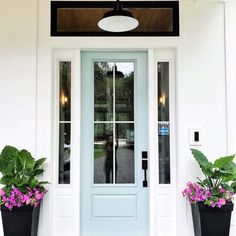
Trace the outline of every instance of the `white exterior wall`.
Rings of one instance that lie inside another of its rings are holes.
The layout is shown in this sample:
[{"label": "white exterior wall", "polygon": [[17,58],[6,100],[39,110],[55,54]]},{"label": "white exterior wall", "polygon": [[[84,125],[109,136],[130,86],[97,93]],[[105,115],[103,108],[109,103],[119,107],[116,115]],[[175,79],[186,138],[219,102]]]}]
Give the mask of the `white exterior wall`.
[{"label": "white exterior wall", "polygon": [[[14,145],[20,148],[25,148],[31,151],[34,156],[36,153],[36,72],[36,46],[37,42],[36,35],[36,1],[32,0],[24,0],[20,1],[16,0],[8,1],[0,0],[0,106],[1,110],[0,115],[0,150],[6,145]],[[2,228],[0,226],[0,235],[3,235]]]},{"label": "white exterior wall", "polygon": [[236,7],[236,1],[233,0],[232,2],[226,3],[225,7],[226,19],[226,53],[227,71],[227,75],[226,73],[227,78],[228,102],[228,119],[229,139],[229,143],[228,147],[230,153],[236,153],[236,144],[235,146],[236,140],[236,121],[235,123],[236,117],[236,106],[235,108],[236,95],[235,90],[236,92],[236,44],[235,46],[236,38],[236,23],[235,25],[236,17],[235,11]]},{"label": "white exterior wall", "polygon": [[[236,2],[226,2],[226,26],[224,3],[184,0],[180,2],[180,37],[166,38],[158,38],[152,37],[144,38],[91,38],[87,37],[79,38],[50,38],[50,0],[16,0],[8,1],[0,0],[0,105],[1,109],[0,128],[1,137],[0,142],[0,149],[7,144],[15,145],[21,148],[27,148],[38,157],[44,156],[48,157],[46,172],[44,178],[50,181],[49,192],[45,200],[40,222],[40,231],[39,236],[58,236],[59,231],[62,235],[73,235],[74,229],[78,224],[74,220],[78,210],[75,206],[78,199],[73,193],[75,187],[78,187],[78,181],[66,189],[67,195],[58,200],[57,196],[66,190],[55,184],[57,180],[55,173],[57,168],[52,162],[58,157],[53,156],[53,69],[54,49],[59,48],[85,48],[100,49],[107,48],[111,49],[118,48],[126,49],[145,48],[174,48],[176,52],[176,96],[177,154],[177,199],[171,199],[166,203],[178,209],[177,225],[174,220],[169,224],[160,224],[160,219],[152,219],[153,223],[157,222],[155,235],[160,236],[181,236],[188,236],[193,235],[189,206],[181,196],[181,192],[188,180],[194,180],[200,172],[189,151],[189,128],[202,128],[203,134],[203,144],[201,148],[212,160],[216,157],[229,153],[235,152],[236,130],[236,108],[232,105],[236,98],[236,79],[236,50],[234,44],[236,40],[235,17]],[[63,198],[67,205],[62,214],[70,215],[65,223],[55,220],[63,207]],[[231,230],[231,235],[236,234],[235,225]],[[226,39],[226,52],[225,49],[225,25],[227,30]],[[158,202],[158,194],[155,195],[154,202]],[[236,218],[232,218],[232,224],[236,225]],[[156,194],[160,191],[156,185]],[[160,210],[156,203],[156,212]],[[0,235],[4,234],[0,230]]]},{"label": "white exterior wall", "polygon": [[1,114],[0,131],[1,135],[0,144],[1,147],[6,144],[18,145],[20,147],[24,147],[29,149],[33,152],[35,152],[35,128],[36,124],[35,120],[36,114],[36,44],[36,1],[30,0],[26,0],[20,1],[14,0],[10,2],[1,0],[0,3],[0,59],[0,100]]}]

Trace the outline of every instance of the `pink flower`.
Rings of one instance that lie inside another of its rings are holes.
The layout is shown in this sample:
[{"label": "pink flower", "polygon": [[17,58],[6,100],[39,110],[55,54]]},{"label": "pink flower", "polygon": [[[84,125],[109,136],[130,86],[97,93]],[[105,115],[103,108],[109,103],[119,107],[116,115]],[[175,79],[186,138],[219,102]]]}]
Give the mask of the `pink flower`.
[{"label": "pink flower", "polygon": [[10,211],[13,207],[11,204],[7,203],[5,205]]},{"label": "pink flower", "polygon": [[42,194],[38,194],[34,197],[38,200],[41,200],[43,198]]},{"label": "pink flower", "polygon": [[212,193],[208,190],[206,190],[205,194],[210,197],[211,195],[212,197]]},{"label": "pink flower", "polygon": [[226,204],[226,200],[223,198],[219,198],[217,202],[218,207],[221,208],[221,206]]},{"label": "pink flower", "polygon": [[40,202],[43,198],[47,191],[42,187],[44,186],[37,186],[36,188],[32,189],[31,190],[28,186],[27,188],[27,192],[24,194],[18,189],[15,187],[12,188],[8,194],[2,189],[0,189],[1,198],[0,199],[0,203],[3,204],[10,210],[14,207],[21,207],[25,205],[38,206]]},{"label": "pink flower", "polygon": [[225,193],[227,191],[223,188],[221,188],[220,191],[220,193]]},{"label": "pink flower", "polygon": [[215,202],[211,202],[211,205],[210,203],[211,207],[215,207],[216,205],[216,203]]},{"label": "pink flower", "polygon": [[5,191],[2,189],[0,189],[0,196],[1,196],[5,195]]}]

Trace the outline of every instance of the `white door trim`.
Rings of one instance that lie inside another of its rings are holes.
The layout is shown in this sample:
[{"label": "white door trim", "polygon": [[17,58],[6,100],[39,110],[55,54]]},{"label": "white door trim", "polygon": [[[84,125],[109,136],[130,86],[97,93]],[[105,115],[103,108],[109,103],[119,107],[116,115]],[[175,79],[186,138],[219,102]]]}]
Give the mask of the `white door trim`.
[{"label": "white door trim", "polygon": [[[150,236],[159,236],[158,224],[157,203],[158,193],[167,191],[174,196],[171,197],[176,199],[176,152],[174,148],[173,154],[171,162],[172,167],[171,172],[172,179],[172,184],[167,186],[158,184],[158,163],[157,155],[158,151],[157,144],[158,140],[157,129],[153,128],[157,126],[157,71],[156,66],[158,61],[170,61],[170,80],[171,104],[172,108],[170,111],[172,118],[171,133],[172,131],[173,136],[171,140],[173,147],[176,147],[176,143],[175,139],[176,135],[176,122],[172,122],[176,119],[175,109],[176,93],[175,83],[176,75],[175,69],[176,65],[175,58],[175,48],[172,47],[168,48],[150,48],[146,50],[142,48],[130,49],[125,49],[122,51],[143,50],[148,52],[148,91],[149,127],[149,140],[149,160],[150,164],[149,175],[150,190],[149,199],[149,228]],[[58,84],[58,60],[68,59],[72,61],[72,69],[71,94],[72,98],[71,109],[72,114],[71,121],[72,125],[71,132],[71,160],[73,164],[71,166],[71,184],[68,186],[58,184],[58,162],[57,147],[58,137],[55,133],[57,133],[57,127],[54,126],[54,144],[53,148],[54,158],[53,168],[54,172],[53,191],[53,198],[54,206],[52,211],[53,225],[53,235],[56,235],[56,229],[58,222],[56,222],[56,213],[55,208],[57,208],[55,198],[60,194],[69,196],[73,206],[71,216],[71,222],[73,230],[71,235],[76,236],[80,236],[80,171],[80,157],[80,145],[81,115],[81,51],[98,51],[97,48],[81,49],[54,49],[54,74],[56,75],[54,81],[54,89]],[[58,118],[55,114],[59,114],[56,108],[54,110],[54,123],[58,123]],[[54,107],[56,106],[58,98],[57,96],[57,92],[54,91]],[[176,225],[176,204],[175,207],[174,212],[175,232],[177,232]],[[107,51],[121,50],[123,49],[105,49]],[[98,50],[102,52],[103,49]]]}]

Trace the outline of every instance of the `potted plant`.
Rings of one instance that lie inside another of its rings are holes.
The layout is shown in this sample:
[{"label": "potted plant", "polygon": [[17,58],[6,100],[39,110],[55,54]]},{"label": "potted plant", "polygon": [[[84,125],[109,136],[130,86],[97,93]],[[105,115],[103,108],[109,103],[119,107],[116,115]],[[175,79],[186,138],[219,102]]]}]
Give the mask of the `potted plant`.
[{"label": "potted plant", "polygon": [[1,175],[0,182],[3,186],[0,190],[0,200],[2,219],[3,224],[4,236],[36,236],[37,234],[40,207],[40,203],[46,193],[46,191],[43,185],[49,182],[44,181],[39,181],[37,177],[44,172],[42,166],[46,159],[47,158],[43,158],[36,160],[32,157],[31,153],[26,150],[18,150],[17,148],[10,146],[5,146],[0,155],[0,171]]},{"label": "potted plant", "polygon": [[236,191],[236,166],[233,161],[234,155],[219,158],[212,163],[207,158],[202,152],[196,149],[191,149],[192,154],[199,165],[205,177],[204,179],[197,178],[197,182],[195,183],[188,182],[187,187],[183,192],[183,196],[187,198],[191,205],[192,214],[195,236],[229,236],[231,216],[231,212],[233,211],[233,202],[232,204],[233,196]]}]

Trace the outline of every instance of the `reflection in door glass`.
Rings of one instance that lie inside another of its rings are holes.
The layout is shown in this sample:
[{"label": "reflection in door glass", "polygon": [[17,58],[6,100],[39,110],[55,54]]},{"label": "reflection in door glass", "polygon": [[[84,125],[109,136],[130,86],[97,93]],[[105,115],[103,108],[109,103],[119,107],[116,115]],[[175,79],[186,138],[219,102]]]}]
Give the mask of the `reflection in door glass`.
[{"label": "reflection in door glass", "polygon": [[58,96],[59,104],[59,163],[59,167],[58,180],[59,184],[70,184],[70,144],[71,110],[71,61],[60,61],[59,64],[59,92]]},{"label": "reflection in door glass", "polygon": [[123,63],[119,62],[120,63],[116,63],[115,72],[116,77],[115,82],[115,100],[116,106],[115,110],[116,114],[116,120],[119,121],[133,121],[134,119],[134,109],[133,111],[134,105],[134,63],[132,62],[127,62]]},{"label": "reflection in door glass", "polygon": [[71,107],[70,103],[71,95],[71,62],[60,62],[60,81],[59,79],[60,87],[60,107],[59,105],[60,113],[60,121],[70,121],[71,119]]},{"label": "reflection in door glass", "polygon": [[159,183],[162,184],[169,184],[170,182],[170,144],[169,135],[164,135],[159,133]]},{"label": "reflection in door glass", "polygon": [[159,141],[158,145],[159,155],[159,184],[170,184],[170,178],[171,180],[170,171],[170,134],[169,111],[169,62],[159,62],[158,65],[158,135]]},{"label": "reflection in door glass", "polygon": [[102,62],[95,62],[94,65],[94,107],[95,121],[109,121],[113,120],[113,71],[114,63]]},{"label": "reflection in door glass", "polygon": [[134,183],[134,124],[116,124],[116,139],[117,149],[116,153],[117,165],[116,172],[117,170],[116,179],[116,183]]},{"label": "reflection in door glass", "polygon": [[99,123],[94,125],[95,136],[94,137],[94,183],[113,183],[113,125],[111,124],[103,124]]},{"label": "reflection in door glass", "polygon": [[61,123],[59,129],[59,183],[62,184],[69,184],[70,182],[70,139],[70,127],[71,127],[69,123]]},{"label": "reflection in door glass", "polygon": [[135,144],[134,139],[134,62],[95,62],[94,65],[94,133],[94,183],[104,183],[108,184],[123,183],[134,183],[134,148]]}]

